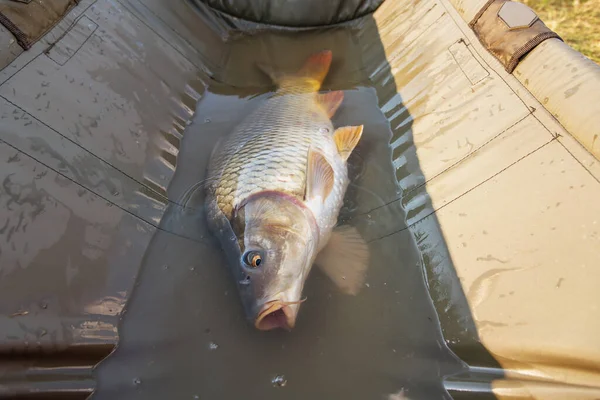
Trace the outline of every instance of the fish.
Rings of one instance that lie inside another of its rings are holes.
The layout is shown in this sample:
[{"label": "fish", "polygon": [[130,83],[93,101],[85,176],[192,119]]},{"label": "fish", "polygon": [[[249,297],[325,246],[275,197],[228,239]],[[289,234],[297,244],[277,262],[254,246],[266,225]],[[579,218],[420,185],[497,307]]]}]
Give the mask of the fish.
[{"label": "fish", "polygon": [[347,161],[362,137],[364,126],[345,126],[334,129],[331,119],[343,102],[344,91],[318,92],[331,67],[332,51],[324,50],[311,55],[296,73],[276,73],[266,65],[258,65],[276,84],[276,90],[213,148],[208,164],[206,192],[207,223],[210,231],[218,239],[236,283],[247,319],[260,331],[280,329],[291,331],[295,326],[302,299],[303,288],[313,265],[317,265],[344,294],[357,295],[363,285],[369,258],[369,247],[355,227],[337,223],[349,181]]}]

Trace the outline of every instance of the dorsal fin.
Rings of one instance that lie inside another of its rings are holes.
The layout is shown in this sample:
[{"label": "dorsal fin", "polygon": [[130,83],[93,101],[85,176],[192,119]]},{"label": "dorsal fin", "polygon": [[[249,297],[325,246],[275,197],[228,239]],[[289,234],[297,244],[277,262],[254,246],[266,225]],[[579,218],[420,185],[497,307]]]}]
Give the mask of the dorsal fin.
[{"label": "dorsal fin", "polygon": [[341,127],[335,130],[334,135],[334,140],[339,153],[343,160],[346,161],[358,143],[362,135],[363,129],[363,125],[358,126],[351,126]]},{"label": "dorsal fin", "polygon": [[321,94],[317,94],[317,102],[323,109],[327,114],[329,118],[332,118],[341,104],[344,98],[344,91],[332,91],[330,92]]},{"label": "dorsal fin", "polygon": [[320,197],[324,202],[331,192],[333,188],[334,180],[334,172],[332,167],[322,153],[311,148],[308,153],[308,161],[306,177],[306,191],[305,200],[310,201]]}]

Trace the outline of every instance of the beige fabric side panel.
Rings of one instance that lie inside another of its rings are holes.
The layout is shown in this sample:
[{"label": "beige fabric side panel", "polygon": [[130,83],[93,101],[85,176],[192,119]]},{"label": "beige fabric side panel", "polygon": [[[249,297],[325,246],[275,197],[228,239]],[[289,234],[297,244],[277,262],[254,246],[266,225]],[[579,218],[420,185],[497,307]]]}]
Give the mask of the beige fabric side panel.
[{"label": "beige fabric side panel", "polygon": [[[487,142],[528,115],[530,111],[497,74],[480,73],[484,68],[465,43],[465,38],[450,16],[446,13],[442,4],[432,0],[424,0],[411,10],[415,17],[407,16],[400,22],[394,19],[385,19],[384,15],[393,13],[392,7],[403,8],[400,4],[385,2],[376,15],[385,50],[393,71],[399,95],[393,102],[401,100],[409,110],[413,125],[413,134],[421,169],[427,181],[435,177],[470,155]],[[399,112],[392,115],[391,126],[407,122],[402,120],[403,114]],[[392,142],[394,149],[403,143]],[[384,105],[386,110],[398,105]],[[469,67],[469,73],[464,72]]]},{"label": "beige fabric side panel", "polygon": [[[513,74],[558,121],[589,151],[600,160],[600,67],[558,39],[547,39],[531,51],[517,66]],[[475,16],[486,4],[488,0],[448,0],[466,24],[471,22]]]},{"label": "beige fabric side panel", "polygon": [[[467,24],[486,1],[453,1],[456,10],[445,0],[416,3],[385,2],[375,15],[398,89],[398,99],[408,110],[409,118],[397,104],[384,105],[385,110],[400,109],[389,118],[392,126],[412,121],[414,142],[426,183],[405,203],[410,224],[426,219],[427,212],[417,212],[427,197],[431,199],[470,305],[482,342],[506,370],[507,379],[494,384],[498,398],[581,399],[600,399],[600,346],[600,301],[596,283],[600,277],[600,219],[600,179],[598,162],[563,130],[567,126],[575,138],[585,128],[562,125],[536,100],[547,87],[525,87],[483,48]],[[538,61],[539,67],[526,72],[540,75],[527,81],[530,86],[552,72],[556,81],[588,70],[565,71]],[[569,105],[582,108],[572,112],[588,117],[591,108],[600,103],[600,89],[595,89],[596,97],[581,88],[564,101],[572,101],[580,93],[586,93],[589,104]],[[402,22],[385,16],[404,14]],[[541,45],[522,65],[534,58]],[[559,65],[572,63],[573,53],[568,60]],[[587,78],[596,74],[593,67]]]},{"label": "beige fabric side panel", "polygon": [[600,159],[600,67],[564,43],[556,39],[550,39],[541,44],[522,60],[513,73],[521,82],[567,130],[581,142],[596,158]]},{"label": "beige fabric side panel", "polygon": [[[446,235],[449,248],[471,307],[482,341],[507,371],[508,376],[521,381],[517,386],[499,382],[497,386],[508,399],[527,392],[537,398],[546,399],[548,387],[542,381],[557,382],[592,387],[571,398],[590,399],[600,397],[598,362],[600,358],[600,298],[597,294],[597,283],[600,279],[600,204],[600,185],[557,141],[553,141],[509,168],[499,175],[436,213]],[[521,134],[525,135],[541,128],[529,125],[522,125]],[[470,163],[465,163],[462,177],[466,178]],[[567,398],[565,392],[558,390],[555,398]],[[512,139],[516,145],[517,135]]]}]

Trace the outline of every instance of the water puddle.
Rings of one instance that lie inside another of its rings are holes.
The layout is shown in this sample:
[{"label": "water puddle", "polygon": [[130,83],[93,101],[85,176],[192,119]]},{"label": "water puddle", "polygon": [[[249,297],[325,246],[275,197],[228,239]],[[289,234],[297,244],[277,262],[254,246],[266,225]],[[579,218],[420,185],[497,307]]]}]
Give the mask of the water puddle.
[{"label": "water puddle", "polygon": [[[300,33],[264,32],[226,42],[223,63],[211,79],[205,78],[205,89],[198,100],[193,122],[185,127],[178,150],[176,171],[167,189],[170,202],[144,258],[143,264],[119,330],[119,348],[95,370],[99,384],[93,399],[162,399],[175,395],[179,398],[211,398],[368,399],[389,398],[434,399],[450,398],[444,383],[446,377],[468,372],[467,366],[446,347],[425,277],[430,272],[457,280],[439,261],[446,253],[438,226],[427,222],[415,230],[408,227],[399,180],[405,181],[420,170],[413,146],[407,145],[402,153],[392,152],[390,142],[401,140],[411,142],[410,117],[403,126],[391,127],[381,107],[385,104],[390,114],[403,106],[391,79],[373,21],[362,23],[366,25]],[[369,244],[372,255],[366,283],[357,297],[343,295],[318,269],[313,269],[304,290],[305,301],[293,332],[280,331],[260,332],[246,321],[234,281],[226,266],[223,252],[206,227],[203,187],[208,159],[217,141],[231,132],[240,121],[272,94],[273,85],[256,65],[260,62],[282,71],[296,71],[310,54],[327,48],[333,51],[333,63],[322,90],[344,90],[344,101],[332,121],[335,127],[364,124],[363,138],[349,160],[350,183],[339,220],[358,228]],[[437,289],[451,318],[461,306],[460,292]],[[455,323],[463,333],[470,317],[464,315]],[[399,170],[398,159],[410,166]],[[137,378],[142,385],[130,385]]]}]

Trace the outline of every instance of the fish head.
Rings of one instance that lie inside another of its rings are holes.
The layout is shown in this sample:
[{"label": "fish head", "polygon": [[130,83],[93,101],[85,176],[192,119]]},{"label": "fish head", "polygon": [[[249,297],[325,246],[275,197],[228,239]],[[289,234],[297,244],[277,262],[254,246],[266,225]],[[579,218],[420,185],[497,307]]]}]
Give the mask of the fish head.
[{"label": "fish head", "polygon": [[237,271],[242,278],[238,286],[247,316],[258,330],[269,330],[279,328],[290,330],[294,327],[300,305],[303,287],[316,255],[318,235],[318,228],[311,211],[295,198],[280,192],[263,192],[252,196],[235,211],[233,225],[238,227],[237,232],[241,256],[238,262]]}]

